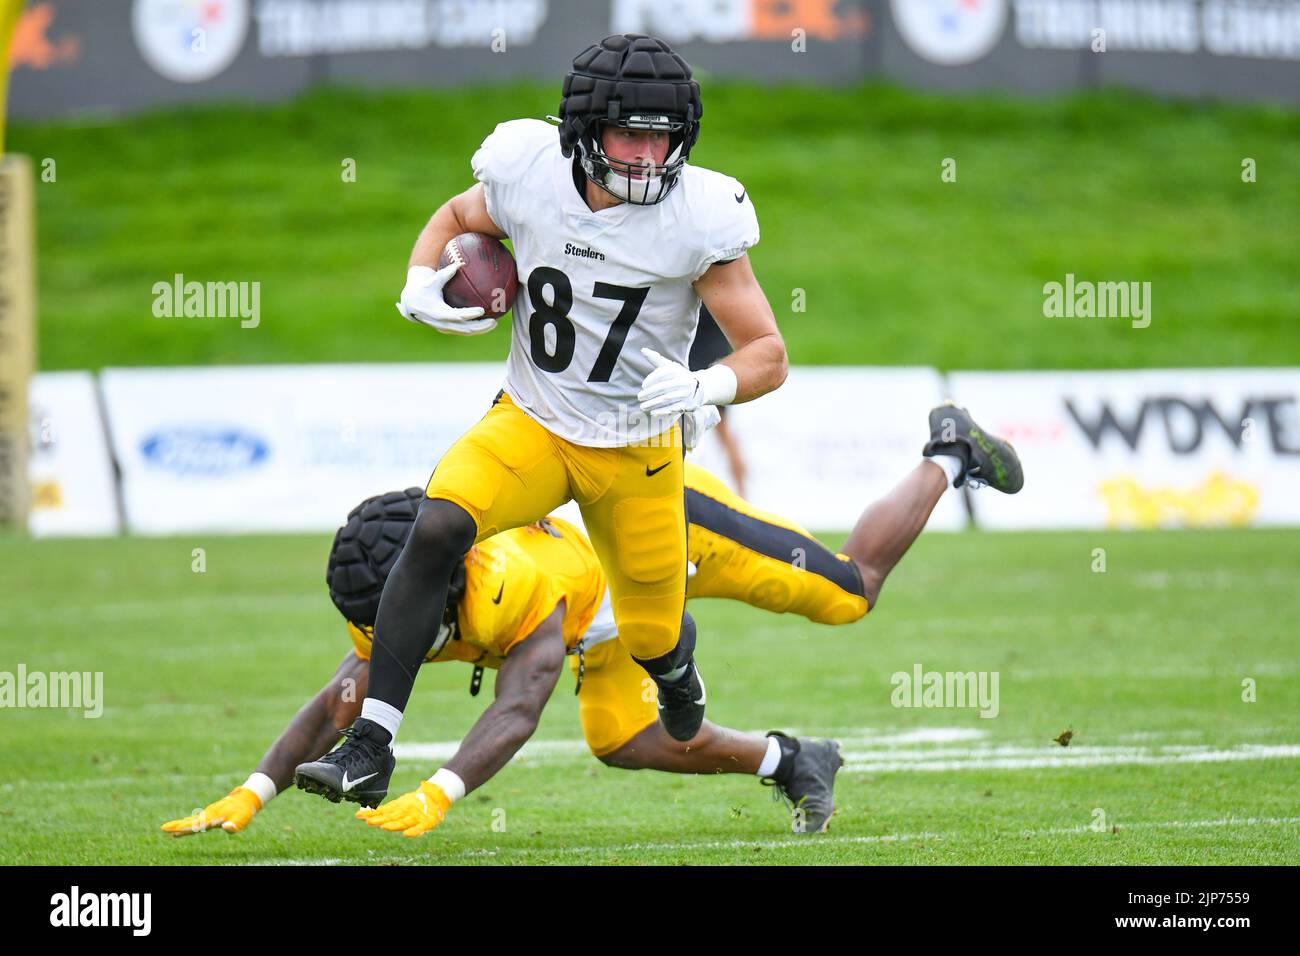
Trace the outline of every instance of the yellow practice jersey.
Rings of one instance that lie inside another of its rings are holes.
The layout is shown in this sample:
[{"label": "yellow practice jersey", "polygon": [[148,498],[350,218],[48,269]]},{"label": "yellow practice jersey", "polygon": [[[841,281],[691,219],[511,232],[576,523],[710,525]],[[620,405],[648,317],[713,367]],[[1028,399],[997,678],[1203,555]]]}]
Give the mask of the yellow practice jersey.
[{"label": "yellow practice jersey", "polygon": [[[587,537],[571,523],[555,517],[500,533],[474,546],[466,556],[466,589],[458,607],[459,634],[427,661],[459,660],[497,668],[513,646],[533,632],[564,601],[563,634],[566,646],[572,650],[587,631],[606,593],[606,578]],[[359,656],[369,660],[373,630],[348,622],[348,629]]]}]

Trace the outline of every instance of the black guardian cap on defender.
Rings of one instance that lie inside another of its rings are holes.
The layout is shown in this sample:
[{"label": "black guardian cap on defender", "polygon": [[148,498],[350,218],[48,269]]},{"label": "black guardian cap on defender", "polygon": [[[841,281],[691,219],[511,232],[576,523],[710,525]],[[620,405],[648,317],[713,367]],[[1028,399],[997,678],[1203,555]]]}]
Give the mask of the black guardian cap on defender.
[{"label": "black guardian cap on defender", "polygon": [[[345,617],[357,626],[370,627],[374,625],[384,585],[404,547],[424,496],[423,489],[413,487],[401,492],[392,492],[367,499],[349,513],[347,523],[336,532],[328,560],[326,579],[332,601]],[[446,609],[437,644],[438,649],[455,634],[459,602],[465,591],[465,565],[458,561],[449,589]]]},{"label": "black guardian cap on defender", "polygon": [[[661,202],[676,185],[691,149],[698,138],[702,108],[699,86],[686,62],[660,39],[639,34],[612,35],[580,52],[564,82],[560,113],[560,138],[564,157],[576,153],[587,177],[615,197],[641,206]],[[669,133],[669,151],[663,166],[634,165],[608,156],[601,145],[600,124]]]}]

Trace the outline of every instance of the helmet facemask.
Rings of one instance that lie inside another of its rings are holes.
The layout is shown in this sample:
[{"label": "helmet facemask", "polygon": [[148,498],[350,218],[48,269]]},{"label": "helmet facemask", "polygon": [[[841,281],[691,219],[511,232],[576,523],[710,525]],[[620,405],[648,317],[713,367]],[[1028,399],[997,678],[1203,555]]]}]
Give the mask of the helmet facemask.
[{"label": "helmet facemask", "polygon": [[[592,122],[577,143],[580,164],[587,177],[599,187],[616,198],[633,205],[653,205],[663,201],[676,185],[686,162],[684,148],[686,122],[663,114],[633,114],[624,120],[604,123]],[[669,151],[663,164],[633,163],[613,158],[606,153],[601,142],[603,125],[640,130],[663,131],[669,133]]]}]

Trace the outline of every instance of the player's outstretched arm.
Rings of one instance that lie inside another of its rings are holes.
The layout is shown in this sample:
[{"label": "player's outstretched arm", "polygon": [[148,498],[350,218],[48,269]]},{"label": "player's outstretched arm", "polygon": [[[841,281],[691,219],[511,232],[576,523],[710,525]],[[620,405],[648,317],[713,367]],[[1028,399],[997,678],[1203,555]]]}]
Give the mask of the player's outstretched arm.
[{"label": "player's outstretched arm", "polygon": [[292,784],[297,765],[318,759],[330,750],[340,739],[341,729],[351,726],[359,715],[368,688],[369,662],[360,658],[354,651],[349,651],[328,683],[309,701],[303,706],[261,759],[256,771],[270,777],[279,793]]},{"label": "player's outstretched arm", "polygon": [[453,802],[482,785],[503,767],[535,731],[540,715],[556,684],[564,662],[565,650],[562,627],[564,609],[562,601],[547,619],[509,651],[497,675],[494,700],[476,722],[451,760],[417,789],[375,809],[364,808],[355,815],[371,825],[416,838],[439,825]]},{"label": "player's outstretched arm", "polygon": [[717,404],[732,404],[750,401],[779,387],[788,375],[788,356],[771,307],[753,272],[748,255],[742,255],[734,260],[712,264],[695,283],[695,289],[734,349],[733,353],[716,364],[728,367],[735,374],[736,384],[734,398]]},{"label": "player's outstretched arm", "polygon": [[192,815],[162,824],[162,830],[181,837],[219,827],[232,834],[243,830],[272,797],[291,785],[296,765],[320,758],[340,737],[340,728],[350,726],[358,715],[367,690],[368,664],[350,651],[330,681],[304,705],[264,755],[255,772],[244,785]]},{"label": "player's outstretched arm", "polygon": [[565,649],[562,628],[565,607],[562,601],[531,635],[513,647],[500,668],[495,683],[495,698],[468,733],[455,755],[445,766],[464,781],[466,792],[471,792],[496,774],[535,732],[541,714],[557,682],[564,665]]}]

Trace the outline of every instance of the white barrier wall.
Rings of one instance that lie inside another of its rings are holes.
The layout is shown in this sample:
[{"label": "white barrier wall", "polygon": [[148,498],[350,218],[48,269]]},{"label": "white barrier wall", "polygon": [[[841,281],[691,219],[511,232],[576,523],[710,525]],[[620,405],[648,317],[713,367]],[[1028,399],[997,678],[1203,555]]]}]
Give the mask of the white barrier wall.
[{"label": "white barrier wall", "polygon": [[[930,368],[794,367],[778,392],[727,410],[730,424],[737,432],[748,466],[746,496],[758,506],[791,517],[809,529],[850,529],[868,503],[883,495],[921,460],[921,449],[929,438],[928,411],[945,397],[942,376]],[[966,509],[958,493],[945,494],[926,526],[931,530],[955,530],[966,526]],[[714,433],[709,433],[693,459],[732,485],[723,450]]]},{"label": "white barrier wall", "polygon": [[131,532],[163,534],[185,531],[311,531],[337,528],[353,506],[369,495],[426,483],[441,453],[487,410],[502,381],[501,364],[318,365],[104,370],[101,381],[115,455],[121,469],[125,518]]},{"label": "white barrier wall", "polygon": [[[749,463],[749,500],[816,530],[850,528],[865,505],[885,492],[920,459],[929,408],[950,393],[986,427],[1013,440],[1025,463],[1026,489],[1012,498],[985,489],[969,496],[976,524],[990,529],[1300,525],[1300,369],[1176,370],[1125,372],[953,373],[946,379],[927,368],[796,368],[779,392],[727,412]],[[324,531],[338,527],[349,509],[370,494],[424,483],[444,450],[485,412],[503,381],[500,363],[303,366],[105,370],[100,381],[126,525],[134,533]],[[114,476],[90,373],[46,373],[32,380],[33,485],[39,501],[29,524],[34,534],[111,534],[119,529]],[[957,529],[967,522],[963,495],[945,494],[931,520],[930,529]],[[715,434],[694,454],[697,462],[729,481],[727,464]]]},{"label": "white barrier wall", "polygon": [[970,498],[976,523],[984,528],[1126,528],[1300,524],[1300,368],[1092,372],[952,373],[948,379],[953,398],[969,407],[985,427],[1012,440],[1025,465],[1025,489],[1013,498],[981,491]]},{"label": "white barrier wall", "polygon": [[37,373],[29,382],[29,412],[31,447],[28,470],[33,500],[28,525],[30,533],[36,536],[95,536],[116,534],[120,528],[115,479],[97,398],[94,376],[87,371]]},{"label": "white barrier wall", "polygon": [[[101,377],[115,456],[121,468],[126,521],[132,532],[330,530],[341,524],[348,510],[367,495],[426,482],[441,453],[486,411],[502,382],[502,366],[493,363],[478,365],[423,364],[167,369],[109,369]],[[812,528],[850,528],[866,504],[915,466],[927,436],[926,413],[941,397],[941,377],[931,369],[802,368],[774,395],[731,411],[751,469],[750,499],[762,507],[785,514]],[[966,523],[960,496],[948,495],[932,518],[931,527],[953,529]],[[727,472],[714,438],[696,460],[725,477]]]}]

